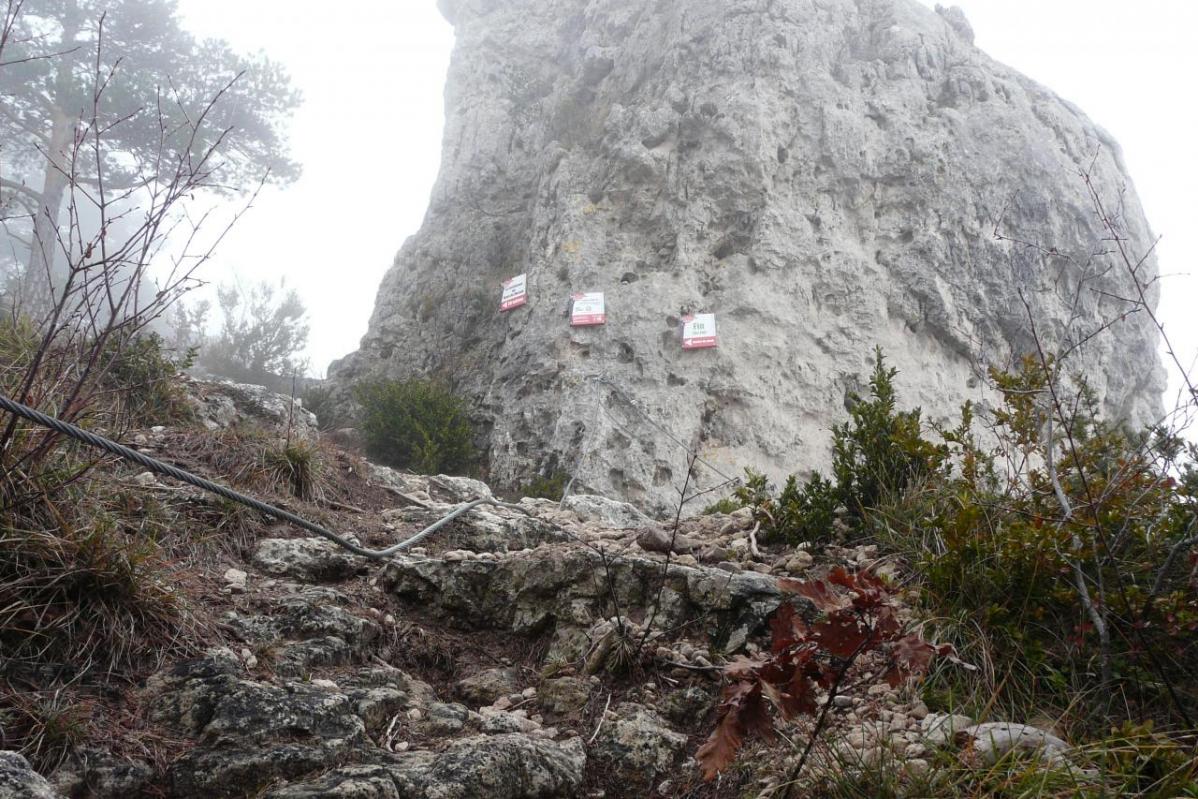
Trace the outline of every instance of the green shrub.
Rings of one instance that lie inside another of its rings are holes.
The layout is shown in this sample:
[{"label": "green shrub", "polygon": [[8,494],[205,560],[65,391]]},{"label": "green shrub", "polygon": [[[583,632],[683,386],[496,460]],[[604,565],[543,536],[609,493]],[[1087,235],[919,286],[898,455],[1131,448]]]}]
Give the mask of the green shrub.
[{"label": "green shrub", "polygon": [[362,430],[369,454],[388,465],[425,474],[470,472],[477,466],[477,455],[473,442],[473,433],[464,402],[449,391],[433,382],[421,380],[375,382],[359,385],[355,390],[355,397],[362,407]]},{"label": "green shrub", "polygon": [[884,499],[899,494],[911,483],[942,468],[948,455],[947,448],[933,444],[923,437],[920,410],[898,411],[893,380],[898,370],[886,367],[882,352],[879,347],[875,352],[875,367],[870,379],[870,395],[868,399],[851,395],[850,421],[833,427],[833,483],[813,490],[820,498],[831,491],[854,517],[860,518]]},{"label": "green shrub", "polygon": [[321,431],[327,431],[335,429],[340,426],[341,417],[338,406],[334,399],[332,391],[324,384],[318,383],[308,387],[302,394],[301,398],[303,407],[316,415],[318,427]]},{"label": "green shrub", "polygon": [[272,447],[265,450],[263,457],[265,468],[276,483],[285,485],[294,497],[307,501],[316,500],[321,494],[319,483],[322,467],[319,449],[314,445],[304,441],[291,441],[280,447]]},{"label": "green shrub", "polygon": [[[898,370],[887,367],[880,347],[875,352],[875,365],[870,380],[870,397],[851,396],[850,420],[833,427],[832,481],[817,472],[802,485],[793,474],[778,494],[763,475],[747,470],[746,482],[734,495],[741,507],[752,507],[767,539],[780,539],[792,542],[827,542],[862,520],[869,511],[888,498],[901,494],[909,485],[946,468],[950,453],[948,444],[935,445],[923,437],[920,409],[898,412],[893,382]],[[842,528],[836,523],[839,516],[845,517]]]},{"label": "green shrub", "polygon": [[[1067,718],[1086,734],[1102,733],[1110,720],[1132,711],[1180,722],[1179,701],[1193,719],[1198,703],[1193,663],[1198,662],[1198,603],[1183,559],[1193,558],[1196,499],[1192,447],[1166,435],[1134,435],[1097,417],[1096,403],[1079,378],[1071,391],[1062,386],[1054,364],[1028,359],[1017,372],[991,375],[1004,400],[992,416],[998,451],[1011,472],[1001,484],[993,477],[987,460],[960,430],[946,435],[946,441],[958,445],[957,470],[915,483],[871,512],[864,527],[871,538],[909,562],[919,582],[920,602],[968,660],[986,665],[979,673],[947,671],[928,683],[932,697],[946,695],[969,711],[990,707],[1012,715],[1031,707]],[[1048,424],[1050,396],[1067,392],[1065,420]],[[1099,621],[1107,627],[1108,636],[1100,636]]]},{"label": "green shrub", "polygon": [[131,421],[141,424],[165,424],[182,419],[187,415],[185,393],[177,378],[179,373],[190,367],[195,356],[194,349],[184,353],[172,353],[165,346],[162,338],[155,332],[115,338],[110,346],[112,350],[111,367],[104,381],[123,403],[125,412]]},{"label": "green shrub", "polygon": [[558,501],[562,499],[569,480],[569,475],[559,471],[547,476],[538,475],[521,487],[520,492],[521,496],[531,498],[538,498]]},{"label": "green shrub", "polygon": [[1134,434],[1099,418],[1098,403],[1081,376],[1066,379],[1053,359],[1027,358],[1017,371],[990,373],[1002,401],[986,420],[996,445],[985,451],[975,442],[972,406],[965,404],[959,426],[926,437],[918,411],[898,411],[891,370],[878,352],[868,398],[855,398],[848,421],[833,428],[832,479],[817,474],[804,483],[792,476],[778,493],[762,475],[749,471],[735,501],[753,509],[764,534],[789,541],[875,543],[910,566],[917,602],[941,639],[953,643],[976,672],[950,667],[937,671],[924,687],[930,705],[1010,718],[1049,713],[1084,735],[1105,735],[1112,719],[1156,716],[1171,724],[1198,719],[1198,602],[1194,566],[1198,561],[1198,448],[1162,431]]},{"label": "green shrub", "polygon": [[726,497],[710,504],[703,509],[702,515],[731,514],[745,506],[735,497]]}]

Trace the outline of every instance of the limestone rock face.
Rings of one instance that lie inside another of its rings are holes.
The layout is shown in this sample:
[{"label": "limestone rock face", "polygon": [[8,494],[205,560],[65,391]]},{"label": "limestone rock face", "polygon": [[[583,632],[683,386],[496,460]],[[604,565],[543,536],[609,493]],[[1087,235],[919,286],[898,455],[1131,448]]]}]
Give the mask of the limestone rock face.
[{"label": "limestone rock face", "polygon": [[[577,490],[617,497],[658,512],[671,505],[686,473],[684,448],[697,441],[707,459],[729,475],[748,464],[777,475],[822,464],[833,424],[845,418],[845,392],[862,388],[876,344],[899,369],[901,397],[936,421],[950,419],[965,399],[987,400],[979,374],[1033,348],[1022,289],[1049,348],[1080,341],[1128,307],[1116,298],[1134,294],[1125,270],[1101,254],[1103,236],[1079,171],[1089,168],[1105,202],[1122,210],[1120,223],[1134,253],[1148,252],[1152,237],[1114,141],[1070,103],[980,52],[959,9],[935,11],[908,0],[441,0],[458,38],[448,81],[442,170],[422,230],[404,245],[383,283],[362,348],[330,370],[340,386],[371,377],[445,376],[471,400],[485,437],[492,483],[514,485],[536,472],[568,471]],[[1073,353],[1073,371],[1086,373],[1107,414],[1142,424],[1155,416],[1164,382],[1151,325],[1140,313]],[[692,311],[717,314],[719,349],[682,351],[678,321]],[[570,328],[569,297],[581,291],[606,293],[606,326]],[[498,310],[501,281],[527,273],[530,301],[512,312]],[[702,466],[697,483],[708,488],[719,479]],[[1157,273],[1151,258],[1142,268],[1147,281]]]},{"label": "limestone rock face", "polygon": [[4,799],[57,799],[58,795],[54,792],[44,778],[32,770],[25,758],[16,752],[0,751],[0,796]]}]

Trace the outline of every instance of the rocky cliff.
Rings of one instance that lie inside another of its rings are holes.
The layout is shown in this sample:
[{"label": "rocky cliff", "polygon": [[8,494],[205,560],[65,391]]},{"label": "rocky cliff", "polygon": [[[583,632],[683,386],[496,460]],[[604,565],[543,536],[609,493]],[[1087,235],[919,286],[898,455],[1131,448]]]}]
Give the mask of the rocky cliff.
[{"label": "rocky cliff", "polygon": [[[476,508],[385,564],[356,557],[326,540],[243,516],[240,545],[212,520],[237,525],[227,502],[180,485],[164,485],[148,472],[124,474],[124,484],[155,495],[187,536],[188,559],[164,558],[172,571],[159,573],[181,611],[176,640],[155,642],[154,653],[129,673],[72,675],[77,683],[52,690],[41,682],[62,679],[53,662],[0,661],[0,799],[169,797],[173,799],[619,799],[624,797],[779,798],[798,753],[764,740],[747,765],[707,784],[691,759],[713,726],[723,667],[737,656],[770,649],[768,620],[783,603],[806,609],[805,600],[785,592],[779,578],[821,581],[832,569],[873,570],[887,579],[907,579],[876,545],[825,548],[816,555],[781,543],[757,545],[750,510],[685,519],[677,530],[646,518],[628,503],[577,494],[567,506],[539,499]],[[1014,747],[1043,754],[1049,766],[1064,765],[1064,741],[1036,727],[933,711],[912,684],[893,688],[870,678],[884,661],[868,659],[842,691],[826,730],[830,755],[810,764],[810,796],[846,762],[884,764],[917,792],[933,765],[966,752],[1001,757]],[[325,445],[329,494],[312,503],[292,496],[287,504],[308,518],[342,507],[334,525],[373,547],[409,537],[472,499],[493,497],[489,486],[468,478],[416,476],[372,465]],[[239,480],[249,479],[263,443],[308,428],[312,420],[282,397],[235,384],[190,383],[196,418],[178,427],[156,426],[132,433],[137,448],[198,468],[212,455]],[[72,643],[79,664],[96,648],[83,639]],[[224,547],[205,548],[201,531],[224,541]],[[903,623],[915,622],[909,607],[895,606]],[[145,506],[126,505],[137,520],[145,521]]]},{"label": "rocky cliff", "polygon": [[[699,442],[707,459],[729,474],[748,464],[778,474],[813,465],[826,453],[830,425],[843,418],[846,393],[860,386],[876,343],[899,369],[902,395],[932,418],[948,418],[965,399],[985,400],[984,366],[1004,363],[1033,346],[1021,289],[1049,346],[1080,341],[1128,307],[1118,299],[1134,293],[1125,272],[1101,255],[1103,236],[1079,173],[1087,169],[1120,218],[1133,252],[1146,252],[1152,237],[1113,140],[1072,105],[979,51],[962,13],[896,0],[441,0],[458,38],[448,81],[442,168],[423,227],[402,249],[383,283],[362,349],[330,370],[341,384],[374,376],[447,376],[472,400],[485,430],[493,482],[510,485],[534,472],[570,471],[585,487],[658,509],[672,501],[685,470],[683,444]],[[1141,424],[1155,417],[1163,384],[1154,331],[1141,313],[1072,355],[1108,413]],[[717,314],[719,349],[682,351],[678,321],[693,311]],[[607,325],[572,329],[566,312],[572,292],[605,292]],[[530,301],[512,312],[498,310],[501,282],[526,272]]]}]

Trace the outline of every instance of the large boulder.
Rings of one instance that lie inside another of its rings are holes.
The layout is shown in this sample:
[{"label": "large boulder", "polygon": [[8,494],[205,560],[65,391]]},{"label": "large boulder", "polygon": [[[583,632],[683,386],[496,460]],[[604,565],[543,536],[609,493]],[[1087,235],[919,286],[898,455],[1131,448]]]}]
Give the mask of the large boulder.
[{"label": "large boulder", "polygon": [[[577,0],[443,1],[457,38],[446,90],[446,126],[441,170],[422,229],[406,242],[382,283],[361,349],[329,369],[339,391],[364,378],[451,374],[484,424],[489,471],[494,484],[514,488],[533,475],[569,471],[578,488],[628,500],[654,513],[673,510],[687,470],[685,449],[695,442],[721,473],[736,475],[745,464],[778,476],[826,464],[831,425],[846,418],[846,394],[864,388],[876,344],[898,368],[901,398],[936,422],[953,419],[964,400],[988,400],[978,375],[1030,350],[1033,341],[1021,289],[1047,348],[1084,341],[1069,369],[1084,374],[1105,412],[1138,425],[1158,418],[1164,381],[1152,320],[1134,313],[1112,333],[1085,339],[1097,326],[1123,315],[1136,292],[1123,266],[1095,253],[1109,248],[1078,172],[1091,170],[1098,191],[1119,211],[1123,235],[1138,258],[1154,241],[1115,141],[1073,105],[977,49],[969,24],[957,9],[937,13],[916,0],[612,0],[592,4]],[[720,348],[683,351],[678,330],[683,315],[716,313]],[[607,325],[571,328],[566,310],[573,292],[606,292]],[[502,280],[527,273],[528,304],[504,314],[498,309]],[[709,488],[725,479],[700,462],[691,487]],[[1150,257],[1139,270],[1155,304],[1157,264]]]}]

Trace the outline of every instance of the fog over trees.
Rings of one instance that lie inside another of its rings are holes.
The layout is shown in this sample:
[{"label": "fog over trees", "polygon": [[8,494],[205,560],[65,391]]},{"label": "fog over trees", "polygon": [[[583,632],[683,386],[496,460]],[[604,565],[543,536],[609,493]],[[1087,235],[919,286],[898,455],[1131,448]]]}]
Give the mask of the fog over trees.
[{"label": "fog over trees", "polygon": [[[95,230],[137,223],[136,206],[175,177],[180,165],[205,173],[205,191],[216,195],[238,193],[264,182],[287,184],[299,175],[299,165],[288,156],[286,126],[300,98],[283,68],[263,55],[243,56],[218,39],[198,39],[182,27],[175,0],[27,0],[9,3],[11,23],[0,82],[0,190],[6,219],[0,257],[10,278],[19,280],[25,302],[47,308],[62,285],[63,270],[80,242]],[[74,242],[63,230],[79,227]]]}]

